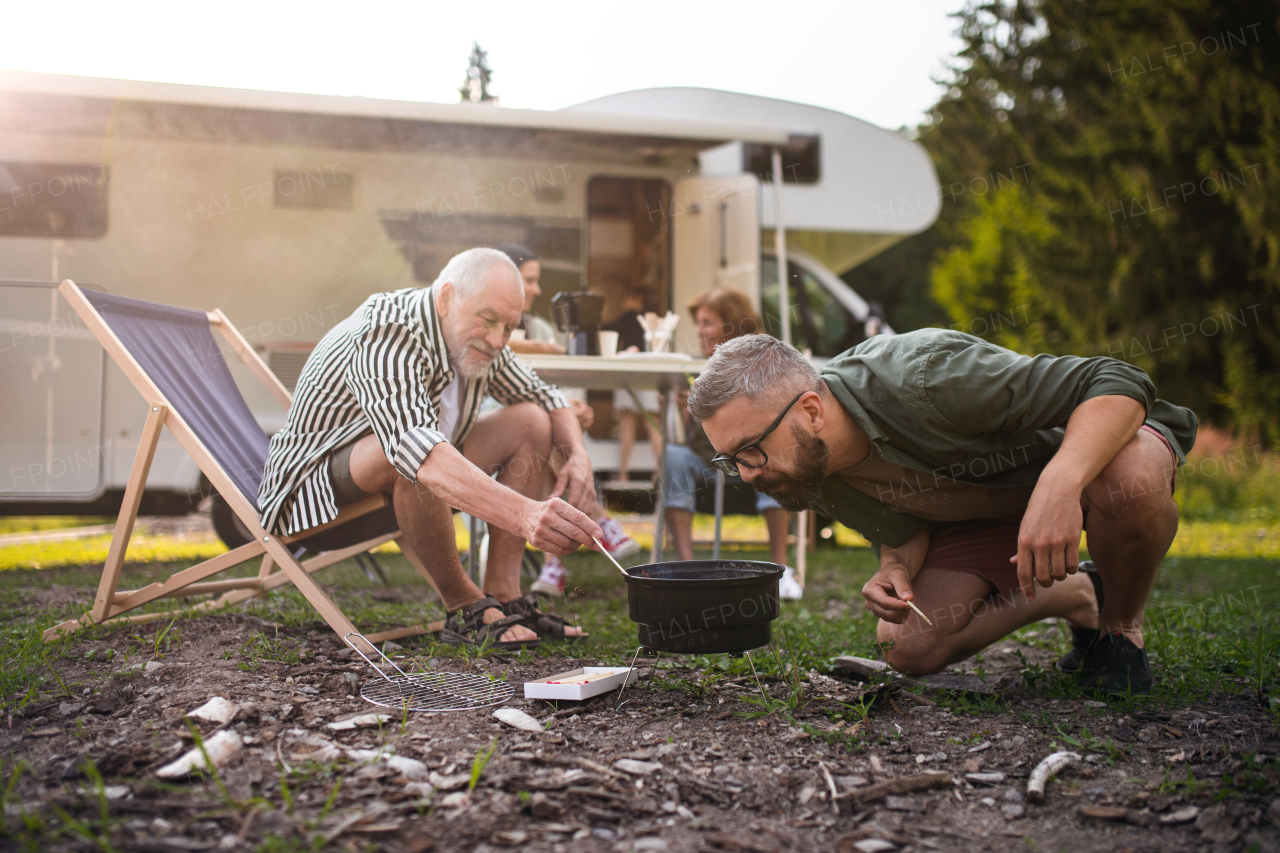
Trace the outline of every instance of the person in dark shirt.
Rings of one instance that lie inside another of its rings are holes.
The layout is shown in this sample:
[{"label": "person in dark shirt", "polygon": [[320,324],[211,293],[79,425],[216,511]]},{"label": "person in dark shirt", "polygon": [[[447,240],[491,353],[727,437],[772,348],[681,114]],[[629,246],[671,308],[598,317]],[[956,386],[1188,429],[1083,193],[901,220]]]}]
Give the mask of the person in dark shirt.
[{"label": "person in dark shirt", "polygon": [[[614,394],[613,410],[619,417],[618,444],[618,480],[629,480],[631,455],[638,432],[643,428],[652,446],[655,466],[661,455],[661,433],[651,427],[636,402],[657,421],[660,405],[657,391],[651,390],[628,391],[619,389]],[[646,290],[627,290],[623,297],[623,313],[602,328],[606,331],[618,332],[617,352],[643,351],[645,347],[644,332],[638,320],[643,315],[649,295]]]},{"label": "person in dark shirt", "polygon": [[[793,347],[766,336],[743,337],[721,346],[697,378],[687,402],[719,452],[712,462],[770,493],[787,509],[815,508],[863,534],[875,548],[881,568],[861,590],[867,608],[881,619],[876,632],[891,666],[913,675],[936,672],[984,649],[1024,625],[1060,617],[1072,626],[1072,652],[1058,662],[1059,671],[1075,674],[1080,687],[1112,693],[1149,694],[1153,684],[1143,633],[1145,603],[1177,529],[1176,471],[1195,442],[1198,420],[1192,411],[1158,398],[1150,376],[1136,366],[1110,358],[1020,354],[971,335],[944,329],[922,329],[904,334],[875,336],[817,369]],[[1081,532],[1086,532],[1090,561],[1080,561]]]}]

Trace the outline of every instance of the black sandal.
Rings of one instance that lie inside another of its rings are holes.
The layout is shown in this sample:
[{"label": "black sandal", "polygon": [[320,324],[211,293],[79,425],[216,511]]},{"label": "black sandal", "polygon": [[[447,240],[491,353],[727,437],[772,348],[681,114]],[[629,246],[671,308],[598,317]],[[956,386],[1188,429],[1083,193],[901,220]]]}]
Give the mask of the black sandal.
[{"label": "black sandal", "polygon": [[541,643],[540,637],[529,640],[503,641],[498,639],[513,626],[525,624],[523,617],[510,615],[490,623],[483,622],[484,610],[495,608],[507,612],[501,603],[490,597],[485,597],[448,615],[445,626],[440,635],[441,642],[451,645],[475,645],[501,650],[516,650],[537,648]]},{"label": "black sandal", "polygon": [[567,635],[565,628],[571,624],[561,617],[538,610],[537,597],[533,592],[520,598],[507,602],[503,607],[509,618],[516,618],[538,634],[540,638],[556,641],[576,642],[586,638],[586,635]]}]

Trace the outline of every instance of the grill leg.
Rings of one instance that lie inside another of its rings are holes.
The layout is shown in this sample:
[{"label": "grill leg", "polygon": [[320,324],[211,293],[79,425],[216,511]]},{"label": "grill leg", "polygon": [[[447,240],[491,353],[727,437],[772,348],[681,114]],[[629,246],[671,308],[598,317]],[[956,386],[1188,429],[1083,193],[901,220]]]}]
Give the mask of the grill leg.
[{"label": "grill leg", "polygon": [[[615,708],[615,712],[621,708],[622,704],[622,696],[630,679],[630,671],[620,687],[618,697],[618,702]],[[634,671],[636,661],[644,648],[643,646],[638,646],[631,663],[629,669]],[[655,652],[655,656],[661,653]],[[655,668],[656,666],[656,657],[655,658]]]},{"label": "grill leg", "polygon": [[478,551],[479,549],[477,519],[473,516],[469,516],[469,555],[468,572],[475,583],[480,584]]}]

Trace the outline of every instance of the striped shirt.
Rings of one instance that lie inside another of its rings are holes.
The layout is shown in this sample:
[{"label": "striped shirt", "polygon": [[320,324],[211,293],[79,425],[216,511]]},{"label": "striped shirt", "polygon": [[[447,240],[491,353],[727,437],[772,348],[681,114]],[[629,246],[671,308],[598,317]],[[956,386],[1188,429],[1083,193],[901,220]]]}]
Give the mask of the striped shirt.
[{"label": "striped shirt", "polygon": [[543,382],[506,347],[493,361],[485,377],[461,383],[457,426],[452,437],[440,432],[441,393],[455,378],[431,288],[412,288],[370,296],[355,312],[328,332],[309,356],[299,378],[285,427],[272,438],[258,498],[264,529],[287,536],[332,520],[338,514],[326,461],[335,450],[371,432],[400,475],[412,481],[433,447],[441,442],[461,443],[475,422],[486,393],[504,404],[533,401],[549,411],[570,405],[560,390]]}]

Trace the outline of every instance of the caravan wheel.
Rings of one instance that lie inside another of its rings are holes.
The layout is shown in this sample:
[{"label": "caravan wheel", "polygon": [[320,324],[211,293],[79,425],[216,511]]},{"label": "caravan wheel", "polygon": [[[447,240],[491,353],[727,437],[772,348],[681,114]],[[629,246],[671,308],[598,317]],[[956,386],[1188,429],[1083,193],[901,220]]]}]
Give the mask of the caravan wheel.
[{"label": "caravan wheel", "polygon": [[216,493],[212,495],[211,518],[214,529],[219,537],[229,549],[234,549],[248,543],[253,540],[253,536],[220,495]]}]

